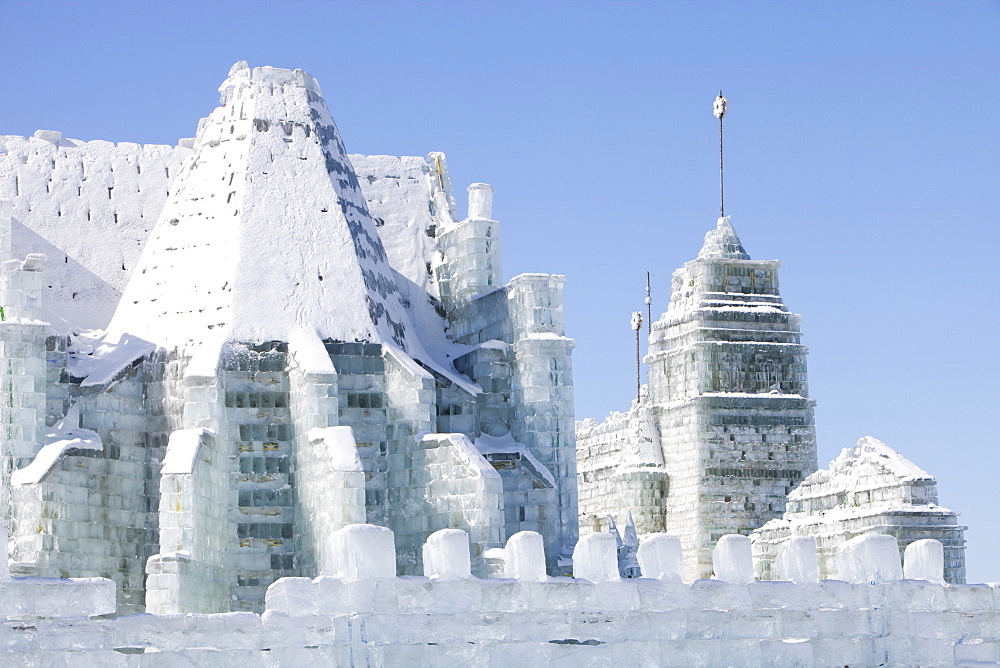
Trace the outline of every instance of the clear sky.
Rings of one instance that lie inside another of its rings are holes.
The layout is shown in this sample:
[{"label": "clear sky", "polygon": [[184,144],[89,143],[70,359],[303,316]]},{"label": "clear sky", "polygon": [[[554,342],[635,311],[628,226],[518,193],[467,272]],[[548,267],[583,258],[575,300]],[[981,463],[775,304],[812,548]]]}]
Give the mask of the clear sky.
[{"label": "clear sky", "polygon": [[864,434],[878,437],[939,478],[940,503],[961,511],[967,532],[969,581],[1000,581],[1000,481],[998,477],[1000,344],[997,131],[1000,5],[996,0],[841,2],[306,2],[216,1],[68,2],[0,0],[0,53],[4,67],[0,97],[0,134],[30,135],[37,129],[59,130],[71,138],[170,144],[194,134],[197,122],[217,105],[216,89],[234,62],[305,69],[317,77],[350,152],[423,155],[432,150],[446,151],[460,201],[468,182],[489,182],[497,188],[494,213],[503,223],[504,273],[547,272],[566,274],[566,330],[578,342],[574,359],[578,419],[626,409],[634,389],[631,311],[642,308],[646,270],[652,273],[655,317],[667,308],[671,271],[694,256],[717,215],[717,128],[710,105],[720,87],[729,100],[726,128],[727,209],[751,257],[783,259],[782,290],[788,307],[803,315],[822,466]]}]

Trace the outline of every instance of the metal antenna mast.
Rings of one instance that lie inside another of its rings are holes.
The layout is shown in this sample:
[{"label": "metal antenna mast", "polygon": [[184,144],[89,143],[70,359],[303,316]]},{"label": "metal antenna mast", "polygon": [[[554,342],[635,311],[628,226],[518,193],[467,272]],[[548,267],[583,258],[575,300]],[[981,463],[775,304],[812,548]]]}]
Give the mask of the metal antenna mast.
[{"label": "metal antenna mast", "polygon": [[650,277],[650,272],[646,271],[646,293],[645,302],[647,309],[647,335],[651,334],[651,306],[652,300],[651,300]]},{"label": "metal antenna mast", "polygon": [[724,213],[723,162],[723,119],[727,110],[727,101],[720,90],[718,95],[714,102],[713,108],[713,112],[719,121],[719,155],[720,159],[719,163],[720,167],[720,217],[725,217]]},{"label": "metal antenna mast", "polygon": [[636,401],[639,401],[641,392],[640,341],[640,332],[642,325],[642,316],[641,312],[637,311],[632,313],[631,320],[631,326],[635,333],[636,367]]}]

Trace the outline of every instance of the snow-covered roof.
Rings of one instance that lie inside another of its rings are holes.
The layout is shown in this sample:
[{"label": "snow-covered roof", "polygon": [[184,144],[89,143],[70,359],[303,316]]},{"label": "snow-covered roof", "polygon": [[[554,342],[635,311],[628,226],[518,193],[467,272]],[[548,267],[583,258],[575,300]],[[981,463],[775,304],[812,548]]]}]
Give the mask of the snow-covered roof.
[{"label": "snow-covered roof", "polygon": [[867,490],[882,489],[921,482],[933,484],[935,480],[931,475],[876,438],[866,436],[861,438],[853,448],[845,448],[830,464],[828,469],[818,470],[807,477],[788,497],[790,502],[851,493]]},{"label": "snow-covered roof", "polygon": [[392,270],[338,132],[313,79],[303,71],[248,67],[238,62],[220,88],[222,104],[201,124],[192,155],[186,160],[128,284],[109,327],[110,341],[127,332],[167,348],[213,338],[213,329],[224,330],[229,341],[288,340],[292,329],[313,326],[321,338],[349,341],[393,342],[405,350],[419,349]]}]

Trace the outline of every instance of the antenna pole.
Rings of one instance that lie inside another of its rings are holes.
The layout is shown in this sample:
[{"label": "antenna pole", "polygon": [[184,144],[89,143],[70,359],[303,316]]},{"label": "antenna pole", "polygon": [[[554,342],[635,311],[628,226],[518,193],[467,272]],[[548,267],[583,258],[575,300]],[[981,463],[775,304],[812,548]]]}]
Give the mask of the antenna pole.
[{"label": "antenna pole", "polygon": [[632,328],[635,332],[636,368],[636,401],[639,401],[641,392],[640,341],[640,332],[642,325],[642,315],[640,311],[632,312],[631,323]]},{"label": "antenna pole", "polygon": [[720,176],[720,217],[724,217],[724,190],[723,167],[723,118],[727,110],[727,101],[720,90],[713,106],[713,113],[718,118],[719,124],[719,154]]},{"label": "antenna pole", "polygon": [[645,302],[647,309],[647,335],[651,334],[651,306],[652,300],[651,300],[650,277],[650,272],[646,271],[646,293]]}]

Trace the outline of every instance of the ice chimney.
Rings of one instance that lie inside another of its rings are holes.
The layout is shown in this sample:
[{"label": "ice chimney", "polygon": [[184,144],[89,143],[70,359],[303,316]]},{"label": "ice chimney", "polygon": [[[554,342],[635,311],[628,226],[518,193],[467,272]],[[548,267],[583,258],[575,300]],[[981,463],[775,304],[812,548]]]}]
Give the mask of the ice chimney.
[{"label": "ice chimney", "polygon": [[491,220],[494,188],[491,185],[483,183],[475,183],[468,186],[468,219],[480,219]]}]

